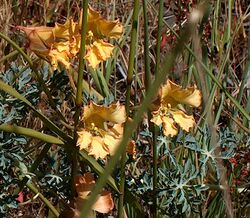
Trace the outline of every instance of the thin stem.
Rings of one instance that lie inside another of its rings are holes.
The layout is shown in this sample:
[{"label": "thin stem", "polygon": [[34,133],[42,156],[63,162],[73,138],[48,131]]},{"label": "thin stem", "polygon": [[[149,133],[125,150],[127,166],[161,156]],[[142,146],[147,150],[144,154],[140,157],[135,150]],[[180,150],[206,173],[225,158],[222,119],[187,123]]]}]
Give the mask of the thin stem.
[{"label": "thin stem", "polygon": [[88,5],[88,0],[83,0],[83,13],[82,18],[81,37],[81,44],[79,56],[79,65],[78,74],[77,85],[76,102],[77,110],[76,108],[75,121],[75,125],[76,127],[79,121],[79,117],[81,109],[82,103],[83,84],[82,81],[83,81],[84,65],[85,46],[86,44],[87,25],[87,21]]},{"label": "thin stem", "polygon": [[1,63],[12,57],[16,56],[19,52],[16,50],[13,51],[7,55],[3,57],[0,59],[0,63]]},{"label": "thin stem", "polygon": [[50,143],[61,145],[65,144],[64,143],[63,141],[56,137],[51,135],[45,134],[29,128],[22,127],[15,125],[5,124],[1,124],[0,126],[0,130],[7,132],[19,134],[23,135],[37,139],[41,140],[45,142]]},{"label": "thin stem", "polygon": [[[82,22],[81,31],[81,42],[79,56],[79,61],[78,76],[77,80],[76,101],[76,111],[74,117],[74,145],[72,146],[76,145],[77,141],[77,127],[79,122],[81,109],[83,104],[82,98],[83,92],[83,84],[84,64],[84,59],[86,43],[87,28],[88,10],[88,0],[83,0],[82,3],[82,19],[81,24]],[[71,181],[71,195],[72,199],[74,198],[76,194],[75,185],[74,179],[77,173],[77,152],[73,150],[71,158],[72,165],[71,168],[72,168]]]},{"label": "thin stem", "polygon": [[46,204],[53,214],[57,217],[59,217],[60,214],[59,213],[56,209],[46,197],[44,197],[44,195],[40,193],[38,189],[30,182],[26,184],[29,189],[34,193],[37,194],[40,199]]},{"label": "thin stem", "polygon": [[164,1],[162,0],[159,1],[159,5],[158,22],[157,36],[156,53],[156,63],[155,72],[156,74],[159,73],[160,62],[161,48],[161,38],[163,23],[163,15]]},{"label": "thin stem", "polygon": [[[246,87],[247,79],[249,74],[250,68],[250,40],[248,43],[248,52],[246,64],[245,68],[243,72],[242,79],[239,90],[239,93],[237,97],[238,102],[241,103],[243,96],[244,91]],[[233,114],[233,118],[236,119],[238,114],[238,108],[236,108]]]},{"label": "thin stem", "polygon": [[151,80],[150,65],[149,48],[149,32],[148,23],[147,6],[147,0],[143,0],[143,7],[144,25],[144,55],[145,73],[145,84],[146,92],[150,86]]},{"label": "thin stem", "polygon": [[203,14],[204,13],[205,5],[203,6],[199,12],[199,16],[193,17],[192,22],[188,24],[180,38],[176,46],[171,53],[167,55],[163,63],[164,63],[159,74],[156,77],[146,96],[134,117],[133,116],[133,121],[126,126],[122,141],[121,141],[120,145],[117,149],[114,156],[111,158],[104,172],[100,178],[99,178],[88,199],[81,209],[80,218],[86,217],[97,197],[97,196],[105,184],[110,174],[111,174],[119,159],[121,154],[125,151],[128,142],[133,132],[138,125],[142,121],[143,115],[146,111],[161,84],[165,81],[166,76],[170,71],[174,65],[175,61],[177,57],[184,49],[184,45],[188,40],[190,36],[198,21]]},{"label": "thin stem", "polygon": [[98,80],[100,84],[103,96],[108,97],[110,92],[109,91],[108,85],[107,82],[104,77],[102,72],[101,71],[97,69],[95,72],[97,76]]},{"label": "thin stem", "polygon": [[[130,48],[129,59],[128,68],[127,79],[126,100],[125,104],[126,110],[127,118],[129,117],[130,107],[131,90],[132,86],[133,75],[134,67],[136,52],[137,35],[138,27],[138,19],[140,2],[139,0],[135,0],[134,2],[134,6],[132,22],[131,39]],[[126,156],[126,151],[122,151],[121,166],[121,179],[119,188],[120,194],[119,198],[118,211],[118,216],[119,218],[123,218],[124,217],[123,212],[124,199],[125,179]],[[125,128],[126,130],[126,126],[125,124]],[[128,123],[127,121],[126,124]]]},{"label": "thin stem", "polygon": [[27,100],[24,96],[17,92],[14,88],[0,80],[0,90],[2,90],[12,96],[13,96],[18,99],[25,103],[29,108],[33,110],[35,115],[41,119],[46,127],[48,127],[48,128],[59,136],[66,141],[72,141],[72,139],[69,135],[65,133],[57,126],[32,105],[32,103]]},{"label": "thin stem", "polygon": [[138,20],[139,8],[139,0],[135,0],[134,3],[134,8],[132,21],[131,40],[130,47],[129,60],[128,71],[127,80],[126,99],[126,108],[129,108],[130,97],[131,93],[131,88],[133,77],[134,65],[136,49],[137,37]]},{"label": "thin stem", "polygon": [[[156,129],[152,124],[151,127],[153,134],[153,146],[152,144],[153,150],[153,217],[156,218],[157,216],[157,164],[158,160],[157,147],[157,134]],[[159,3],[158,25],[157,34],[156,56],[156,60],[155,75],[158,75],[160,71],[159,70],[161,57],[161,38],[163,23],[163,13],[164,1],[162,0],[160,0]]]}]

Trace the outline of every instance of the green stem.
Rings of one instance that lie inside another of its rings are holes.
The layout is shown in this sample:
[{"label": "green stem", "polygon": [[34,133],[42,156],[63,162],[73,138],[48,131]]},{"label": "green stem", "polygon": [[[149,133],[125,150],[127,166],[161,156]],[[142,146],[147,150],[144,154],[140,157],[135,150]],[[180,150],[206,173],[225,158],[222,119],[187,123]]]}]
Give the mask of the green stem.
[{"label": "green stem", "polygon": [[100,84],[103,96],[108,97],[110,92],[109,93],[109,88],[106,80],[101,71],[97,69],[95,73],[97,74],[97,77]]},{"label": "green stem", "polygon": [[100,92],[103,96],[103,91],[101,87],[100,80],[99,82],[98,76],[96,70],[95,70],[91,68],[90,67],[89,72],[91,75],[91,76],[93,79],[98,90],[98,92]]},{"label": "green stem", "polygon": [[105,171],[100,178],[99,178],[88,199],[81,209],[80,218],[86,217],[97,197],[97,196],[105,184],[110,174],[111,174],[119,159],[121,154],[125,153],[126,146],[133,132],[138,125],[142,121],[143,115],[146,111],[161,84],[164,82],[167,75],[170,71],[174,65],[175,61],[177,57],[184,49],[184,45],[188,40],[190,36],[198,21],[203,14],[205,8],[202,7],[199,11],[198,16],[192,17],[192,22],[188,23],[188,24],[180,38],[176,46],[170,54],[168,54],[163,63],[164,63],[159,74],[156,77],[154,81],[150,87],[148,92],[146,96],[134,117],[132,122],[127,125],[125,129],[124,135],[119,147],[117,149],[114,156],[111,158],[108,164],[105,169]]},{"label": "green stem", "polygon": [[53,214],[57,217],[59,217],[60,214],[59,213],[56,209],[47,198],[42,195],[44,194],[41,194],[37,188],[30,182],[26,184],[28,185],[27,186],[33,193],[37,194],[40,199],[46,204]]},{"label": "green stem", "polygon": [[[238,96],[237,97],[238,102],[241,103],[243,96],[244,90],[245,90],[248,77],[250,69],[250,40],[248,43],[248,52],[246,64],[245,68],[243,72],[242,79],[240,87]],[[236,108],[233,114],[233,118],[236,119],[238,114],[238,108]]]},{"label": "green stem", "polygon": [[[158,160],[157,147],[157,134],[156,129],[152,124],[151,128],[153,132],[153,146],[152,144],[153,150],[153,217],[156,218],[157,218],[157,164]],[[156,55],[156,60],[155,75],[157,75],[161,72],[159,71],[161,56],[161,38],[163,23],[163,15],[164,1],[162,0],[160,0],[159,3],[158,23],[157,36]]]},{"label": "green stem", "polygon": [[[235,37],[230,37],[231,33],[232,7],[231,0],[229,0],[228,9],[228,18],[226,30],[223,37],[223,43],[221,47],[220,48],[220,53],[221,55],[222,48],[226,47],[226,51],[224,55],[225,56],[220,59],[222,59],[222,63],[220,63],[219,73],[218,74],[217,79],[220,83],[223,74],[226,70],[226,77],[228,74],[228,62],[230,53],[232,46],[233,41]],[[207,104],[206,110],[208,113],[206,114],[206,118],[203,120],[207,120],[209,115],[209,110],[210,112],[212,105],[213,107],[213,102],[216,95],[216,91],[218,88],[216,84],[214,84],[210,93],[209,100]]]},{"label": "green stem", "polygon": [[[47,143],[44,147],[39,155],[31,166],[29,171],[30,173],[34,173],[36,169],[37,169],[39,165],[42,161],[45,156],[49,150],[51,146],[52,145]],[[24,187],[29,180],[29,178],[27,177],[25,177],[20,181],[19,186],[15,192],[18,194]]]},{"label": "green stem", "polygon": [[81,37],[81,44],[79,56],[79,64],[78,75],[77,84],[76,103],[76,107],[77,107],[75,115],[75,125],[76,127],[79,121],[79,117],[81,109],[82,103],[83,84],[82,81],[83,81],[84,67],[84,59],[86,42],[87,26],[87,22],[88,4],[88,0],[83,0],[83,14],[82,18]]},{"label": "green stem", "polygon": [[0,59],[0,63],[1,63],[10,58],[16,56],[19,52],[16,50],[13,51],[7,55],[3,57]]},{"label": "green stem", "polygon": [[159,1],[159,5],[158,22],[157,36],[156,53],[156,63],[155,72],[156,74],[159,73],[160,62],[161,48],[161,38],[163,23],[163,15],[164,1],[162,0]]},{"label": "green stem", "polygon": [[33,110],[35,115],[41,119],[46,127],[48,127],[48,128],[59,136],[66,141],[72,141],[72,138],[68,135],[65,133],[51,121],[33,106],[32,103],[27,100],[24,96],[19,93],[13,88],[7,84],[0,80],[0,90],[2,90],[12,96],[13,96],[18,99],[25,103],[29,108]]},{"label": "green stem", "polygon": [[64,142],[60,140],[60,139],[50,135],[42,133],[32,129],[18,126],[15,125],[3,124],[1,125],[0,126],[0,130],[7,132],[19,134],[34,138],[41,140],[45,142],[50,143],[61,145],[65,144],[64,143]]},{"label": "green stem", "polygon": [[134,3],[134,8],[132,21],[131,40],[130,46],[129,61],[127,77],[127,81],[126,98],[126,108],[129,108],[130,99],[131,91],[131,87],[133,78],[134,64],[136,51],[137,35],[138,22],[139,6],[139,0],[135,0]]},{"label": "green stem", "polygon": [[146,90],[148,90],[150,86],[151,82],[150,63],[149,50],[149,32],[148,23],[147,6],[147,0],[143,0],[143,7],[144,25],[144,55],[145,73],[145,86]]},{"label": "green stem", "polygon": [[[132,21],[131,40],[130,47],[129,60],[127,77],[127,81],[126,98],[125,103],[127,118],[129,117],[130,109],[130,104],[131,92],[133,77],[134,67],[136,52],[137,35],[138,27],[138,21],[140,1],[139,0],[135,0],[134,3],[133,16]],[[118,211],[118,216],[119,218],[123,218],[124,216],[123,211],[124,199],[125,181],[125,177],[126,157],[126,152],[125,150],[120,154],[122,154],[121,161],[121,179],[119,188],[120,194],[119,198]],[[126,128],[127,124],[126,126],[125,124],[125,130]]]},{"label": "green stem", "polygon": [[[83,83],[84,65],[84,61],[86,42],[87,29],[88,9],[88,0],[83,0],[82,3],[82,9],[83,9],[82,13],[81,40],[80,50],[79,57],[79,61],[78,76],[77,80],[76,101],[76,111],[74,117],[74,143],[72,146],[76,145],[77,141],[77,127],[79,122],[80,116],[81,111],[83,103],[82,99],[83,91]],[[73,151],[72,154],[71,158],[72,164],[71,169],[72,167],[71,182],[71,195],[72,199],[74,198],[76,193],[74,181],[77,171],[77,152]]]}]

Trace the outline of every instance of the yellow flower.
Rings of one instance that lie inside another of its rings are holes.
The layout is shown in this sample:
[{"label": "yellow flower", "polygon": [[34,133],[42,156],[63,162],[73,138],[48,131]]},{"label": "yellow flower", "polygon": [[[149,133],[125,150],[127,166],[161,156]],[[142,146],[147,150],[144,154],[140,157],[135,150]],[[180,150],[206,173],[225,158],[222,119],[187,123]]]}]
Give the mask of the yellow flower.
[{"label": "yellow flower", "polygon": [[29,42],[29,49],[31,50],[39,56],[45,56],[45,58],[48,51],[51,47],[54,42],[55,38],[53,27],[44,27],[46,26],[34,27],[30,26],[26,27],[21,26],[17,26],[17,28],[23,31],[24,31],[28,38]]},{"label": "yellow flower", "polygon": [[[28,27],[18,26],[18,28],[25,32],[29,41],[29,49],[39,56],[52,64],[53,69],[57,68],[59,63],[63,64],[67,70],[70,66],[70,60],[78,54],[80,49],[81,35],[81,17],[79,23],[74,22],[72,18],[68,18],[64,24],[55,23],[55,27],[46,27],[42,26],[38,27]],[[122,25],[117,21],[110,21],[103,19],[99,13],[94,11],[91,7],[88,8],[87,25],[86,52],[85,57],[91,68],[96,68],[100,62],[105,61],[111,57],[114,46],[104,41],[103,38],[112,38],[116,39],[120,37],[123,31]]]},{"label": "yellow flower", "polygon": [[[84,202],[88,197],[92,189],[95,185],[95,182],[94,175],[90,173],[86,173],[82,176],[76,176],[75,179],[76,191],[78,195],[77,199],[76,200],[76,208],[79,212],[79,210]],[[109,213],[114,208],[114,204],[111,193],[107,191],[103,190],[98,197],[96,201],[92,207],[92,209],[100,213]],[[77,217],[79,216],[74,216]]]},{"label": "yellow flower", "polygon": [[185,89],[169,80],[167,80],[166,84],[161,87],[160,92],[160,105],[156,110],[152,111],[152,117],[151,122],[155,123],[158,126],[162,124],[163,131],[164,135],[169,136],[173,136],[177,135],[178,131],[176,124],[181,128],[188,132],[195,124],[194,116],[190,116],[186,114],[181,110],[178,107],[179,104],[185,104],[194,107],[199,107],[201,103],[201,92],[194,87],[185,88]]},{"label": "yellow flower", "polygon": [[72,19],[68,19],[64,25],[56,23],[54,27],[28,27],[18,26],[18,28],[24,31],[28,38],[29,42],[29,49],[35,53],[38,56],[42,58],[51,63],[54,70],[58,67],[58,63],[62,63],[67,70],[70,66],[70,59],[75,56],[78,52],[80,47],[80,40],[77,40],[76,37],[80,37],[80,34],[77,35],[75,30],[76,28],[76,23],[74,23]]},{"label": "yellow flower", "polygon": [[84,109],[82,120],[84,123],[84,129],[78,131],[78,139],[77,144],[80,148],[80,150],[84,149],[91,155],[93,155],[96,159],[101,158],[105,158],[108,154],[113,155],[115,151],[121,140],[123,132],[123,124],[126,120],[126,116],[125,107],[120,105],[119,103],[113,104],[109,106],[102,106],[98,105],[91,101],[90,105],[86,106]]},{"label": "yellow flower", "polygon": [[[88,36],[87,36],[89,43],[86,47],[87,52],[85,57],[91,67],[95,69],[98,65],[101,62],[105,61],[109,58],[111,57],[114,46],[112,44],[108,43],[103,40],[105,38],[112,38],[117,39],[121,36],[123,31],[123,27],[119,22],[118,20],[114,21],[109,21],[101,17],[100,13],[99,13],[95,11],[89,6],[88,10],[87,25]],[[81,29],[82,24],[80,23],[79,25]]]},{"label": "yellow flower", "polygon": [[[119,39],[123,31],[123,27],[119,22],[118,20],[114,21],[109,21],[103,18],[102,17],[99,12],[94,11],[89,5],[88,12],[88,19],[87,30],[92,32],[95,37],[99,39],[107,37],[112,38]],[[80,25],[81,27],[81,22]]]},{"label": "yellow flower", "polygon": [[166,105],[170,104],[172,108],[177,106],[177,104],[186,104],[195,107],[199,107],[201,103],[201,94],[199,90],[194,87],[185,88],[185,89],[180,86],[169,80],[167,80],[166,84],[161,88],[160,92],[161,98],[161,102],[165,105]]}]

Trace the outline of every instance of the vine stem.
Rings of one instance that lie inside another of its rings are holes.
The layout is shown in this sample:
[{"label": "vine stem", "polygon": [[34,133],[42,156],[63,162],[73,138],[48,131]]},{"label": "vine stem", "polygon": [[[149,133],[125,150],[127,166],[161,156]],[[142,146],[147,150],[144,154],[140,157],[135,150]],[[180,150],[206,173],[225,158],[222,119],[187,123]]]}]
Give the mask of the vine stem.
[{"label": "vine stem", "polygon": [[[153,141],[152,145],[153,149],[153,217],[156,218],[157,216],[157,171],[158,156],[157,149],[157,136],[158,134],[156,129],[153,124],[150,124],[150,127],[153,134]],[[160,72],[159,67],[160,69],[161,49],[161,38],[163,23],[163,15],[164,1],[162,0],[160,0],[159,3],[158,23],[157,35],[156,54],[156,58],[155,75],[158,75]],[[151,115],[150,113],[150,117],[151,119]]]},{"label": "vine stem", "polygon": [[77,84],[76,101],[76,105],[75,122],[75,127],[76,127],[79,121],[79,117],[81,109],[82,103],[83,82],[84,66],[84,59],[86,43],[87,26],[87,22],[88,4],[88,0],[83,0],[82,6],[83,8],[82,22],[81,33],[81,44],[79,56],[79,64],[78,73]]},{"label": "vine stem", "polygon": [[56,209],[46,197],[44,197],[44,195],[40,193],[38,189],[30,182],[29,181],[26,185],[33,193],[37,194],[40,199],[46,204],[53,214],[57,217],[59,217],[60,214],[59,213]]},{"label": "vine stem", "polygon": [[[138,31],[138,22],[139,10],[140,2],[139,0],[135,0],[134,3],[133,15],[132,20],[131,41],[130,46],[129,61],[128,66],[126,94],[125,107],[126,108],[127,120],[128,120],[130,109],[131,90],[132,86],[133,76],[134,67],[136,52],[137,35]],[[123,211],[124,199],[125,181],[125,177],[126,159],[127,159],[126,155],[126,151],[123,151],[121,159],[121,176],[119,189],[120,193],[119,199],[118,210],[118,216],[119,218],[123,218],[124,216]],[[126,126],[125,124],[125,128],[126,130]],[[128,123],[127,121],[126,124]]]}]

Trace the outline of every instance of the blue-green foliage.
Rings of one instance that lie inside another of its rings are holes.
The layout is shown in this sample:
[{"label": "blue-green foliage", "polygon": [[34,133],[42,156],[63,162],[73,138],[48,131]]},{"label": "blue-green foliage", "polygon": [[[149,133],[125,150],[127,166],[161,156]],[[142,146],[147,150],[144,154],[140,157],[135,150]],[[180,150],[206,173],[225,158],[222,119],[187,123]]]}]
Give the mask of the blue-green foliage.
[{"label": "blue-green foliage", "polygon": [[202,133],[202,137],[200,141],[201,142],[197,142],[193,136],[189,135],[185,138],[185,147],[193,151],[198,153],[200,157],[199,159],[200,165],[200,174],[204,176],[206,175],[207,166],[208,160],[212,163],[217,174],[217,178],[220,178],[220,173],[219,168],[217,163],[218,159],[224,159],[224,160],[228,159],[232,157],[234,153],[234,149],[236,148],[236,139],[235,135],[226,128],[221,130],[218,135],[217,145],[216,143],[215,145],[211,144],[211,137],[209,133],[206,128]]},{"label": "blue-green foliage", "polygon": [[[38,180],[40,185],[47,188],[44,188],[45,192],[52,188],[55,192],[59,192],[62,197],[68,195],[68,186],[70,166],[65,154],[60,148],[55,148],[58,150],[49,152],[46,157],[39,166],[37,171],[33,174],[29,172],[30,163],[25,154],[24,149],[28,151],[30,147],[35,146],[33,141],[31,144],[26,137],[7,132],[0,131],[0,188],[1,192],[0,197],[0,216],[3,217],[3,214],[6,214],[9,208],[15,208],[19,205],[16,199],[17,196],[13,195],[13,191],[17,185],[20,177],[26,176],[30,179]],[[12,64],[10,68],[5,72],[0,73],[0,79],[14,88],[21,94],[24,96],[36,107],[40,100],[41,93],[39,85],[32,73],[30,68],[19,67],[14,64]],[[0,124],[5,123],[14,124],[24,126],[27,121],[27,115],[32,119],[34,119],[25,104],[4,92],[0,91]],[[63,72],[55,72],[49,80],[48,68],[45,64],[42,70],[43,76],[58,107],[66,100],[70,98],[71,94],[67,75]],[[31,154],[30,159],[34,158]]]},{"label": "blue-green foliage", "polygon": [[65,100],[70,100],[72,95],[72,90],[70,86],[69,85],[69,80],[67,75],[65,71],[61,71],[61,72],[58,71],[54,71],[53,75],[48,82],[48,86],[55,102],[59,107],[63,102]]},{"label": "blue-green foliage", "polygon": [[[5,214],[9,208],[16,208],[18,204],[16,200],[16,196],[12,194],[13,189],[16,185],[18,181],[17,179],[23,167],[21,165],[19,169],[15,168],[22,163],[24,154],[23,145],[27,145],[27,140],[25,137],[12,133],[8,133],[0,131],[0,188],[1,192],[0,199],[0,214]],[[13,87],[35,105],[38,101],[39,91],[37,84],[32,80],[32,74],[30,69],[25,69],[18,67],[13,63],[8,71],[0,73],[0,79]],[[23,103],[9,95],[1,91],[0,94],[0,124],[4,123],[17,124],[21,123],[24,116],[29,112]]]},{"label": "blue-green foliage", "polygon": [[[218,132],[217,141],[217,145],[211,145],[211,136],[206,128],[194,137],[194,135],[180,132],[176,138],[170,138],[160,135],[157,139],[157,151],[159,156],[157,186],[158,208],[162,213],[170,216],[181,215],[194,216],[194,214],[199,212],[199,205],[203,204],[206,199],[206,191],[209,187],[208,184],[203,184],[202,182],[207,175],[208,163],[214,167],[214,173],[217,177],[218,182],[220,176],[218,164],[217,163],[218,159],[227,160],[233,156],[237,140],[234,133],[230,132],[227,128]],[[149,206],[152,205],[154,196],[153,193],[153,178],[152,171],[147,169],[147,163],[148,165],[148,169],[152,169],[151,155],[149,151],[150,146],[146,144],[142,145],[142,141],[152,141],[152,134],[146,129],[141,132],[137,143],[139,148],[143,147],[143,155],[140,151],[141,164],[144,164],[140,174],[136,176],[131,175],[131,177],[126,181],[131,191],[136,192],[137,196],[142,196],[142,201]],[[136,163],[137,168],[140,166]],[[145,158],[146,161],[142,162]]]}]

